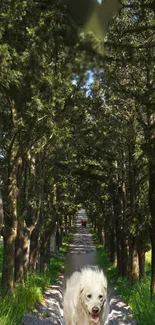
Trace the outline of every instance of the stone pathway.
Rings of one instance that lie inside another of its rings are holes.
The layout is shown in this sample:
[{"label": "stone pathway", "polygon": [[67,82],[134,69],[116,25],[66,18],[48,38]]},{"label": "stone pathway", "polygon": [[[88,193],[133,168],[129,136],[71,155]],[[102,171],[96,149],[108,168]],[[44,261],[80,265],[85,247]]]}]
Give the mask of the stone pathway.
[{"label": "stone pathway", "polygon": [[[87,264],[95,264],[95,248],[91,234],[89,232],[89,227],[82,228],[80,222],[81,218],[86,218],[83,210],[78,215],[76,227],[76,232],[73,238],[73,242],[70,246],[68,257],[66,259],[65,274],[59,274],[56,283],[50,286],[45,292],[44,297],[44,301],[40,304],[37,305],[35,310],[27,314],[23,317],[21,325],[63,325],[63,292],[65,284],[65,277],[70,276],[75,269]],[[113,290],[109,289],[109,314],[105,325],[136,325],[135,321],[132,318],[131,313],[129,308]]]}]

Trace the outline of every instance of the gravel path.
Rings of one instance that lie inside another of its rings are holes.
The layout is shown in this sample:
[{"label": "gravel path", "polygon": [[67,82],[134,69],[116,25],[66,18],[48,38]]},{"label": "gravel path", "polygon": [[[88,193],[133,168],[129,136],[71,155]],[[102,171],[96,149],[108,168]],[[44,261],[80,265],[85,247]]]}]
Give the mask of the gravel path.
[{"label": "gravel path", "polygon": [[[81,212],[77,219],[76,232],[73,238],[73,242],[70,246],[68,257],[66,260],[65,274],[59,274],[55,283],[48,288],[45,292],[44,296],[44,300],[42,303],[37,305],[34,311],[27,314],[23,317],[21,325],[63,325],[63,291],[65,284],[65,278],[73,272],[75,268],[80,267],[86,264],[95,264],[95,248],[91,234],[89,232],[89,228],[87,227],[82,229],[80,222],[81,218],[85,218],[85,215]],[[109,288],[109,314],[105,325],[136,325],[135,321],[132,318],[131,313],[129,308],[113,290]],[[88,254],[90,260],[89,263],[85,260]],[[70,259],[74,261],[73,265],[69,265],[70,263]]]}]

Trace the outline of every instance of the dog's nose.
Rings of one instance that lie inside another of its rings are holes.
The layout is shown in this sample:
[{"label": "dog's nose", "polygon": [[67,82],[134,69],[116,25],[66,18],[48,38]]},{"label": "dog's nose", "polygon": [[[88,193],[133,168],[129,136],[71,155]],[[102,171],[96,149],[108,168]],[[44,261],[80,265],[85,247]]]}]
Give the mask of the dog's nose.
[{"label": "dog's nose", "polygon": [[94,313],[98,313],[99,309],[99,308],[95,306],[95,307],[92,308],[92,312]]}]

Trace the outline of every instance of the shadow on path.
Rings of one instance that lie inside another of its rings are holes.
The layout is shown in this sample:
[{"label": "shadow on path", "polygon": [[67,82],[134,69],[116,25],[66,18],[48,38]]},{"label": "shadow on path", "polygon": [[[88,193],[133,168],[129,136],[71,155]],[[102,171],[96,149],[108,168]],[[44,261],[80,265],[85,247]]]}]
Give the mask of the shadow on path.
[{"label": "shadow on path", "polygon": [[[70,246],[68,255],[66,258],[64,275],[59,273],[56,283],[49,287],[46,291],[44,295],[44,301],[36,306],[36,309],[32,312],[24,316],[21,325],[63,325],[63,292],[65,285],[66,278],[70,276],[76,269],[88,264],[95,264],[96,260],[96,252],[92,237],[89,231],[89,227],[82,228],[81,223],[81,219],[87,220],[86,216],[83,210],[79,212],[76,224],[76,233],[74,234],[72,243]],[[108,325],[136,325],[135,321],[132,318],[131,313],[129,308],[113,290],[109,289],[109,299],[110,297],[109,307],[110,309],[108,318],[105,324]]]}]

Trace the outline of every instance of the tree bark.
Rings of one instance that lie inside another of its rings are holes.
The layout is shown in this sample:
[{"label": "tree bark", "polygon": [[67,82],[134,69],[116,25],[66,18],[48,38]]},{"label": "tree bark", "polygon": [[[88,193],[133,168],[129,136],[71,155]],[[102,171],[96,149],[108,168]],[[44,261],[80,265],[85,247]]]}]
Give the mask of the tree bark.
[{"label": "tree bark", "polygon": [[151,245],[152,251],[151,274],[151,283],[150,287],[151,295],[155,295],[155,170],[154,157],[150,157],[149,162],[149,202],[151,215],[150,230]]},{"label": "tree bark", "polygon": [[30,262],[30,237],[32,230],[32,228],[30,231],[30,229],[26,227],[24,228],[23,243],[23,265],[24,277],[26,277],[29,270]]},{"label": "tree bark", "polygon": [[138,280],[139,276],[139,272],[138,257],[136,243],[136,238],[134,237],[132,237],[129,242],[129,263],[128,272],[128,276],[130,280],[130,281],[134,282],[134,281]]},{"label": "tree bark", "polygon": [[19,283],[23,283],[24,279],[23,261],[23,246],[24,240],[23,235],[24,221],[22,220],[18,220],[17,230],[17,234],[15,244],[15,282]]},{"label": "tree bark", "polygon": [[121,214],[120,205],[120,201],[117,189],[117,187],[114,183],[113,186],[113,193],[112,191],[113,199],[113,204],[114,222],[115,232],[116,240],[116,244],[115,242],[116,248],[116,258],[118,274],[121,275],[122,271],[121,264],[121,227]]},{"label": "tree bark", "polygon": [[142,244],[138,243],[137,248],[138,257],[139,267],[139,277],[140,281],[141,279],[145,279],[146,275],[145,260],[145,251]]},{"label": "tree bark", "polygon": [[121,275],[122,277],[126,277],[128,272],[128,251],[126,238],[123,234],[122,232],[121,237],[122,235],[121,242]]},{"label": "tree bark", "polygon": [[116,236],[116,250],[117,266],[118,273],[121,277],[122,272],[121,261],[121,250],[120,235],[120,228],[118,222],[118,220],[115,220],[115,224]]},{"label": "tree bark", "polygon": [[0,236],[2,233],[2,228],[4,220],[3,204],[2,195],[2,191],[0,187]]},{"label": "tree bark", "polygon": [[121,228],[120,230],[120,234],[121,254],[121,275],[122,277],[126,277],[128,272],[128,257],[127,238],[127,197],[126,180],[127,168],[126,159],[127,161],[126,153],[123,149],[120,153],[121,171],[120,178],[120,182],[121,186],[118,188],[118,192],[120,200],[121,211],[120,214],[121,218],[121,222],[119,226]]},{"label": "tree bark", "polygon": [[40,229],[39,225],[37,225],[33,230],[31,234],[30,243],[30,270],[32,271],[36,271],[39,267],[39,247]]},{"label": "tree bark", "polygon": [[50,259],[50,237],[48,236],[46,237],[42,238],[40,248],[40,271],[43,272],[48,268],[48,266]]},{"label": "tree bark", "polygon": [[115,239],[115,235],[114,230],[111,230],[110,237],[110,242],[109,246],[110,250],[109,254],[110,258],[110,261],[113,265],[115,262],[116,247]]},{"label": "tree bark", "polygon": [[14,286],[14,277],[15,255],[15,242],[17,230],[17,163],[16,158],[12,158],[12,160],[10,156],[9,166],[8,177],[8,209],[5,213],[4,218],[4,231],[3,235],[4,243],[3,266],[2,271],[2,287],[4,291],[12,291]]}]

